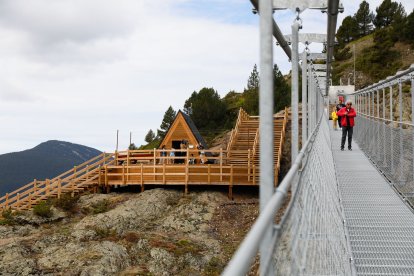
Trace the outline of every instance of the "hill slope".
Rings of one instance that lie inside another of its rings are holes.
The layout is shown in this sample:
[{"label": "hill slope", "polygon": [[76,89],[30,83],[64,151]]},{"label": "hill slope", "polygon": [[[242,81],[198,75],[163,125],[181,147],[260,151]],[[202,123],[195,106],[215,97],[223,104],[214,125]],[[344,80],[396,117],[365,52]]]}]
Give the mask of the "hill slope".
[{"label": "hill slope", "polygon": [[30,182],[34,179],[42,180],[48,178],[52,178],[76,165],[92,158],[101,153],[101,152],[95,149],[77,144],[55,140],[51,140],[40,144],[32,149],[0,155],[0,196]]}]

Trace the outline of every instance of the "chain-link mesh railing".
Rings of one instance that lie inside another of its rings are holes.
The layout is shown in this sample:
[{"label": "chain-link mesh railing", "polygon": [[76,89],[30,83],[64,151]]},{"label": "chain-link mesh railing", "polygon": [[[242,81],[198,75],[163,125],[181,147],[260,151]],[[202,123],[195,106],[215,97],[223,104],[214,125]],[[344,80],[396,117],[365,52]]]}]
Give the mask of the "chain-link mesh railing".
[{"label": "chain-link mesh railing", "polygon": [[371,118],[362,115],[355,118],[357,127],[354,128],[354,136],[360,147],[365,153],[377,166],[382,172],[394,185],[400,193],[410,198],[414,197],[414,176],[413,160],[414,144],[414,133],[412,127],[404,128],[400,127],[397,123]]},{"label": "chain-link mesh railing", "polygon": [[328,122],[324,117],[313,144],[303,162],[303,170],[298,176],[297,182],[292,185],[292,195],[293,199],[280,226],[280,237],[274,250],[273,268],[277,271],[277,275],[351,275],[350,255],[348,248],[343,222],[342,211],[339,199],[329,132]]}]

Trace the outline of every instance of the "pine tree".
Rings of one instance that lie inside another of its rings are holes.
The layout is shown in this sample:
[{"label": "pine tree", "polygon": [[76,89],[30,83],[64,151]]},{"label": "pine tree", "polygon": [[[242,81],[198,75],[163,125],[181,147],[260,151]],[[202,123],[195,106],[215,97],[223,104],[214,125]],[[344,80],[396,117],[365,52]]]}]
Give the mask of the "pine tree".
[{"label": "pine tree", "polygon": [[291,102],[291,98],[290,87],[288,83],[286,81],[283,75],[280,71],[277,65],[275,64],[273,68],[274,91],[274,111],[275,113],[283,109],[287,106],[290,106]]},{"label": "pine tree", "polygon": [[338,40],[339,44],[339,47],[342,48],[348,43],[354,40],[358,37],[358,24],[354,17],[350,16],[348,16],[343,19],[341,26],[338,29],[336,36]]},{"label": "pine tree", "polygon": [[160,129],[157,130],[157,136],[161,139],[163,139],[165,137],[166,133],[173,122],[176,116],[176,111],[171,107],[173,106],[169,106],[169,107],[165,113],[163,119],[163,120],[160,126]]},{"label": "pine tree", "polygon": [[146,135],[145,137],[145,141],[148,143],[151,143],[155,138],[155,134],[152,130],[151,128]]},{"label": "pine tree", "polygon": [[225,122],[226,118],[226,111],[227,107],[224,101],[222,101],[217,91],[212,88],[203,88],[198,92],[193,92],[190,98],[186,100],[184,106],[184,110],[189,110],[190,106],[192,110],[190,116],[197,127],[200,131],[207,130],[214,130]]},{"label": "pine tree", "polygon": [[247,83],[247,88],[248,90],[253,89],[258,89],[259,87],[260,81],[259,77],[259,73],[257,69],[257,65],[255,64]]},{"label": "pine tree", "polygon": [[365,36],[371,33],[373,28],[372,23],[374,16],[372,12],[370,11],[368,2],[364,1],[360,4],[359,8],[354,17],[358,27],[358,33],[360,37]]},{"label": "pine tree", "polygon": [[131,143],[128,148],[130,150],[137,150],[138,149],[134,143]]},{"label": "pine tree", "polygon": [[374,24],[377,29],[383,28],[402,21],[406,16],[405,10],[401,3],[393,2],[390,0],[384,0],[378,8],[376,8],[376,15],[373,21]]},{"label": "pine tree", "polygon": [[411,43],[412,44],[414,44],[414,10],[407,16],[403,29],[403,39]]}]

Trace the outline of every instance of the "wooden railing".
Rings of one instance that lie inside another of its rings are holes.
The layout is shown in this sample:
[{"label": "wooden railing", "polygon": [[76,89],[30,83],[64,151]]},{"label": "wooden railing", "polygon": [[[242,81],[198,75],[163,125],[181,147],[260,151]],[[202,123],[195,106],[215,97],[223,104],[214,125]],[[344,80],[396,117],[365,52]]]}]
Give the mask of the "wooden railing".
[{"label": "wooden railing", "polygon": [[35,180],[24,186],[0,198],[0,209],[6,209],[11,208],[16,210],[25,209],[29,209],[34,205],[50,197],[59,197],[64,193],[69,193],[74,194],[84,190],[89,186],[99,183],[101,176],[101,168],[106,165],[114,163],[114,154],[103,153],[63,173],[52,179],[47,179],[43,181]]},{"label": "wooden railing", "polygon": [[[199,149],[171,150],[156,149],[150,150],[130,150],[111,153],[104,153],[73,168],[52,179],[47,179],[43,181],[35,180],[24,186],[0,198],[0,210],[10,208],[16,210],[29,209],[36,204],[51,197],[60,198],[63,193],[69,193],[73,196],[90,188],[97,188],[100,184],[108,189],[115,185],[141,185],[142,190],[145,184],[184,185],[187,192],[187,186],[200,184],[228,185],[230,195],[233,185],[258,185],[259,167],[255,165],[254,158],[260,134],[257,130],[253,144],[253,155],[252,149],[244,150],[203,150],[203,154]],[[278,155],[278,162],[275,167],[275,184],[280,168],[280,162],[288,117],[287,109],[285,111]],[[247,114],[241,108],[236,129],[242,121],[248,119]]]},{"label": "wooden railing", "polygon": [[280,168],[281,164],[281,160],[283,152],[282,150],[286,134],[286,127],[289,117],[288,112],[288,108],[286,107],[285,106],[284,115],[282,126],[281,137],[279,143],[279,149],[277,157],[278,162],[277,162],[275,170],[275,179],[274,181],[276,187],[278,184]]},{"label": "wooden railing", "polygon": [[234,143],[239,131],[239,128],[243,120],[244,121],[249,120],[249,114],[242,108],[239,109],[238,117],[236,122],[235,127],[231,132],[231,134],[228,145],[227,146],[227,151],[230,151]]}]

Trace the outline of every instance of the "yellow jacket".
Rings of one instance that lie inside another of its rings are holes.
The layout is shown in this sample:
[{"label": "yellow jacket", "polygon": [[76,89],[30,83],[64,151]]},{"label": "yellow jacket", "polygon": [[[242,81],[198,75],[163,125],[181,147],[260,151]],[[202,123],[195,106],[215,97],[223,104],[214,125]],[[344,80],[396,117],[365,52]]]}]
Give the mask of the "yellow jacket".
[{"label": "yellow jacket", "polygon": [[335,111],[334,110],[331,114],[332,120],[338,120],[338,117]]}]

